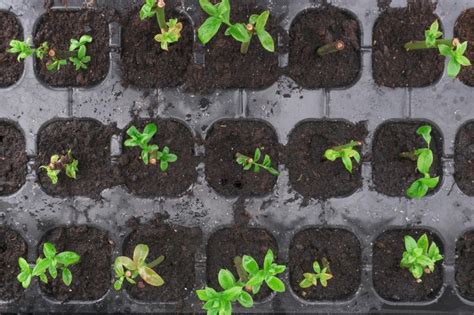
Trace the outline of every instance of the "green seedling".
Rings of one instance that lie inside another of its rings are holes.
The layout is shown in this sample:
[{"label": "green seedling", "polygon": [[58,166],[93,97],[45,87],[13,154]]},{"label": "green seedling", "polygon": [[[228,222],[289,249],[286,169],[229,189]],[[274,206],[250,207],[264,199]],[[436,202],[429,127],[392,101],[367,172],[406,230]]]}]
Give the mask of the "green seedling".
[{"label": "green seedling", "polygon": [[121,256],[116,258],[114,265],[115,276],[116,280],[114,284],[114,289],[118,291],[121,289],[125,280],[132,285],[138,284],[134,279],[140,276],[143,281],[152,286],[158,287],[163,285],[164,281],[160,275],[156,273],[153,269],[164,261],[164,256],[160,256],[156,259],[149,263],[146,263],[146,259],[149,253],[149,246],[142,244],[140,244],[135,247],[133,255],[133,260],[125,256]]},{"label": "green seedling", "polygon": [[258,174],[262,168],[267,171],[274,176],[278,176],[279,172],[271,166],[271,160],[270,156],[266,154],[263,159],[262,163],[258,163],[261,157],[261,151],[258,147],[255,151],[253,158],[247,156],[239,153],[236,154],[236,162],[240,165],[242,165],[244,170],[250,170],[253,166],[253,171]]},{"label": "green seedling", "polygon": [[70,178],[75,179],[78,171],[78,160],[74,159],[71,149],[67,150],[67,155],[53,155],[50,159],[50,163],[46,166],[40,166],[40,169],[46,170],[47,174],[51,181],[53,185],[56,185],[58,181],[58,177],[61,171],[65,170],[66,176]]},{"label": "green seedling", "polygon": [[448,69],[448,77],[456,77],[459,73],[462,66],[471,66],[470,60],[466,57],[464,55],[466,51],[468,42],[466,41],[462,43],[457,38],[449,39],[443,39],[440,37],[444,34],[439,31],[439,24],[436,19],[432,24],[429,29],[425,31],[425,41],[413,41],[406,43],[404,47],[407,51],[425,49],[438,49],[441,55],[449,58]]},{"label": "green seedling", "polygon": [[400,154],[401,157],[410,159],[417,162],[417,171],[423,175],[423,177],[416,180],[411,184],[407,191],[407,197],[419,199],[425,196],[429,189],[434,189],[438,185],[439,181],[439,176],[432,178],[430,175],[430,169],[433,162],[433,153],[430,148],[431,138],[431,134],[432,128],[428,125],[422,125],[417,129],[416,133],[421,136],[422,136],[427,145],[427,148],[416,149],[412,152],[404,152]]},{"label": "green seedling", "polygon": [[359,152],[353,148],[362,145],[362,142],[358,141],[352,141],[347,144],[339,146],[334,147],[326,150],[324,154],[324,158],[330,161],[334,161],[338,158],[342,158],[341,159],[345,167],[348,172],[352,173],[353,166],[351,158],[353,158],[359,164],[361,159]]},{"label": "green seedling", "polygon": [[317,49],[317,54],[322,57],[326,55],[335,53],[343,51],[345,48],[345,43],[341,40],[337,40],[337,41],[329,43]]},{"label": "green seedling", "polygon": [[256,35],[264,49],[270,52],[275,52],[275,46],[273,38],[265,29],[270,14],[269,11],[264,11],[259,15],[255,14],[251,15],[247,23],[231,23],[230,18],[230,0],[225,0],[215,5],[214,5],[208,0],[198,0],[203,11],[210,15],[198,30],[198,36],[201,42],[205,45],[216,35],[223,24],[227,26],[225,33],[226,36],[231,36],[236,40],[241,43],[240,53],[247,54],[253,36]]},{"label": "green seedling", "polygon": [[140,133],[135,126],[131,126],[127,131],[127,133],[130,138],[125,141],[124,145],[128,147],[135,147],[137,146],[141,148],[141,158],[145,165],[151,164],[154,165],[159,161],[161,171],[165,171],[169,168],[169,163],[177,162],[178,156],[172,153],[170,153],[170,149],[166,146],[160,152],[158,145],[150,144],[149,143],[157,131],[157,127],[155,123],[150,123],[145,126],[143,133]]},{"label": "green seedling", "polygon": [[317,287],[318,279],[323,287],[327,287],[327,281],[333,278],[330,270],[329,263],[326,258],[322,258],[323,269],[320,265],[316,259],[313,263],[313,269],[314,273],[303,273],[304,278],[299,284],[300,287],[304,289],[313,286]]},{"label": "green seedling", "polygon": [[181,37],[181,32],[183,28],[183,24],[176,19],[170,19],[167,23],[165,16],[165,8],[166,4],[164,0],[146,0],[140,11],[140,19],[144,20],[148,18],[156,17],[158,24],[162,33],[155,35],[154,39],[160,43],[161,49],[168,51],[169,45],[178,42]]},{"label": "green seedling", "polygon": [[433,272],[435,267],[435,263],[443,259],[443,257],[440,253],[439,249],[435,242],[432,242],[429,247],[429,242],[426,232],[417,241],[412,237],[408,235],[404,236],[405,250],[403,253],[403,257],[400,264],[401,268],[407,268],[418,282],[422,282],[421,278],[424,273],[428,274]]},{"label": "green seedling", "polygon": [[23,288],[28,288],[32,281],[33,277],[38,277],[44,283],[48,283],[48,278],[46,274],[48,271],[51,278],[56,279],[58,274],[58,270],[61,270],[62,276],[62,280],[66,286],[70,286],[72,282],[72,272],[67,268],[80,262],[80,257],[76,252],[68,251],[58,253],[54,245],[50,243],[44,243],[43,250],[44,258],[38,257],[33,268],[31,268],[27,261],[24,258],[20,257],[18,261],[21,273],[17,276],[17,280],[22,284]]}]

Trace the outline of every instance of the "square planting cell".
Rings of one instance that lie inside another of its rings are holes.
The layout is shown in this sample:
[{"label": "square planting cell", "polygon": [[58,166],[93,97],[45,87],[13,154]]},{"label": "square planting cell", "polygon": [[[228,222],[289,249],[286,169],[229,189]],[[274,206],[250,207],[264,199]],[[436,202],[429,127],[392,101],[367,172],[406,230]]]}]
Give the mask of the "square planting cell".
[{"label": "square planting cell", "polygon": [[[465,56],[474,64],[474,7],[464,11],[459,17],[456,23],[454,31],[454,36],[458,38],[461,42],[468,41],[468,47]],[[469,86],[474,86],[474,70],[472,66],[470,67],[462,67],[461,74],[460,72],[459,78],[462,82]]]},{"label": "square planting cell", "polygon": [[9,44],[11,40],[23,40],[23,30],[20,23],[14,14],[4,11],[0,11],[0,29],[2,30],[0,33],[0,88],[6,87],[10,86],[19,80],[23,73],[24,67],[24,62],[18,62],[16,56],[5,51],[11,46]]},{"label": "square planting cell", "polygon": [[474,301],[474,231],[467,232],[458,239],[456,245],[456,254],[455,273],[455,277],[457,289],[461,296],[471,301]]},{"label": "square planting cell", "polygon": [[459,130],[456,137],[454,158],[455,164],[455,172],[454,177],[459,188],[466,194],[470,196],[474,196],[474,122],[471,121],[463,125]]},{"label": "square planting cell", "polygon": [[18,264],[18,259],[21,257],[27,258],[27,253],[28,249],[26,243],[19,233],[4,226],[0,226],[0,302],[7,302],[15,300],[21,297],[24,291],[21,285],[16,278],[20,271]]},{"label": "square planting cell", "polygon": [[8,195],[13,193],[20,189],[25,182],[27,167],[27,157],[25,149],[25,139],[23,133],[17,128],[15,124],[5,121],[0,120],[0,196]]}]

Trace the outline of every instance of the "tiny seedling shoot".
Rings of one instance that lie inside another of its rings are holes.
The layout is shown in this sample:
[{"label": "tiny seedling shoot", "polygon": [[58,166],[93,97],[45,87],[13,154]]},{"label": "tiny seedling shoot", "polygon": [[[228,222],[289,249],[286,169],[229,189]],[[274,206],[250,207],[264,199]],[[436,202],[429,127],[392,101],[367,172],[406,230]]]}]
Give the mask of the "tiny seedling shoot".
[{"label": "tiny seedling shoot", "polygon": [[20,257],[18,261],[21,273],[17,276],[17,280],[22,284],[23,288],[28,288],[32,281],[33,277],[38,277],[44,283],[48,283],[48,278],[46,274],[48,272],[52,279],[56,279],[58,274],[58,269],[61,270],[62,276],[62,280],[66,286],[70,286],[72,282],[72,274],[68,267],[76,264],[80,261],[80,257],[76,252],[68,251],[58,253],[54,245],[50,243],[44,243],[43,250],[44,258],[37,257],[36,263],[32,268],[24,258]]},{"label": "tiny seedling shoot", "polygon": [[327,55],[343,51],[345,49],[345,45],[343,41],[341,40],[337,40],[337,41],[329,43],[317,49],[317,54],[322,57],[326,55]]},{"label": "tiny seedling shoot", "polygon": [[408,235],[404,236],[405,250],[403,253],[403,257],[400,264],[401,268],[407,268],[416,280],[418,283],[422,282],[421,278],[424,273],[428,274],[434,271],[435,263],[443,259],[443,257],[440,253],[439,249],[435,242],[432,242],[429,246],[429,241],[425,232],[417,241],[412,237]]},{"label": "tiny seedling shoot", "polygon": [[170,153],[170,149],[166,146],[160,152],[158,145],[148,144],[157,131],[157,127],[155,123],[150,123],[145,126],[143,133],[140,133],[135,126],[131,126],[127,131],[127,133],[130,138],[125,141],[124,145],[128,147],[135,147],[137,146],[141,148],[141,158],[145,165],[151,164],[155,165],[159,162],[161,171],[165,172],[168,168],[170,163],[177,162],[178,156],[172,153]]},{"label": "tiny seedling shoot", "polygon": [[440,37],[444,34],[439,31],[439,24],[437,19],[432,24],[429,29],[425,31],[425,41],[411,41],[405,44],[404,48],[408,51],[426,49],[438,49],[441,55],[449,58],[448,69],[448,77],[456,77],[459,73],[461,69],[461,66],[471,66],[470,60],[464,55],[466,51],[468,43],[467,41],[461,43],[458,38],[448,39],[443,39]]},{"label": "tiny seedling shoot", "polygon": [[407,191],[407,196],[411,198],[415,198],[419,199],[425,196],[429,189],[433,189],[439,184],[439,176],[432,178],[430,175],[430,169],[433,162],[433,153],[430,148],[432,127],[428,125],[422,125],[417,129],[416,133],[421,136],[422,136],[427,145],[426,148],[417,149],[411,152],[402,152],[400,156],[417,162],[417,171],[423,175],[423,177],[416,180],[411,184]]},{"label": "tiny seedling shoot", "polygon": [[46,55],[47,57],[46,66],[49,71],[58,71],[62,67],[67,65],[69,60],[74,66],[76,71],[88,68],[88,64],[91,60],[91,57],[87,55],[87,44],[92,42],[93,38],[88,35],[82,35],[79,40],[75,39],[71,39],[69,49],[67,51],[50,48],[48,42],[43,42],[39,47],[35,48],[31,45],[30,38],[25,41],[13,40],[10,41],[10,48],[6,51],[13,54],[18,54],[17,59],[19,61],[33,55],[42,61]]},{"label": "tiny seedling shoot", "polygon": [[333,276],[330,270],[329,263],[326,258],[322,258],[323,269],[316,259],[313,263],[313,269],[314,273],[303,273],[304,278],[299,284],[300,287],[304,289],[313,286],[317,287],[318,279],[323,287],[327,287],[327,281],[333,278]]},{"label": "tiny seedling shoot", "polygon": [[354,149],[354,147],[363,145],[361,141],[352,141],[347,144],[330,148],[326,150],[324,154],[324,158],[330,161],[334,161],[340,157],[344,165],[344,166],[348,172],[352,173],[353,166],[351,158],[352,158],[358,163],[360,163],[361,157],[357,150]]},{"label": "tiny seedling shoot", "polygon": [[165,16],[165,8],[166,4],[164,0],[146,0],[140,11],[140,19],[144,20],[148,18],[156,17],[158,24],[162,33],[155,35],[154,40],[160,43],[161,49],[168,51],[170,44],[178,42],[181,36],[181,32],[183,28],[183,24],[176,19],[170,19],[167,23]]},{"label": "tiny seedling shoot", "polygon": [[[142,244],[140,244],[135,247],[133,255],[133,260],[125,256],[121,256],[116,258],[114,265],[115,276],[116,280],[114,284],[114,289],[118,291],[123,287],[124,280],[133,285],[138,284],[134,279],[140,276],[143,281],[152,286],[161,286],[165,283],[160,275],[156,273],[153,269],[164,261],[164,256],[160,256],[156,259],[149,263],[146,263],[146,259],[149,253],[149,246]],[[144,285],[139,283],[139,286]]]},{"label": "tiny seedling shoot", "polygon": [[256,35],[264,49],[270,52],[275,52],[275,46],[273,38],[265,29],[267,23],[270,15],[269,11],[264,11],[259,15],[255,14],[251,15],[247,23],[238,23],[232,24],[230,20],[230,0],[223,0],[214,6],[209,0],[198,0],[203,11],[210,15],[198,30],[198,36],[202,44],[206,45],[218,32],[223,23],[227,28],[224,35],[231,36],[237,41],[241,43],[240,53],[247,54],[253,36]]},{"label": "tiny seedling shoot", "polygon": [[262,168],[267,171],[274,176],[278,176],[279,172],[271,166],[271,160],[270,156],[266,154],[263,159],[262,163],[259,163],[261,156],[261,151],[258,147],[255,151],[253,158],[247,156],[239,153],[236,154],[236,162],[240,165],[242,165],[245,171],[250,170],[253,166],[253,171],[258,174]]},{"label": "tiny seedling shoot", "polygon": [[53,185],[56,185],[58,181],[58,176],[61,172],[61,171],[65,170],[66,176],[73,179],[76,179],[76,175],[78,171],[78,160],[74,159],[71,149],[67,150],[67,155],[55,155],[51,156],[49,164],[45,166],[41,166],[40,169],[46,170],[47,174],[51,181]]}]

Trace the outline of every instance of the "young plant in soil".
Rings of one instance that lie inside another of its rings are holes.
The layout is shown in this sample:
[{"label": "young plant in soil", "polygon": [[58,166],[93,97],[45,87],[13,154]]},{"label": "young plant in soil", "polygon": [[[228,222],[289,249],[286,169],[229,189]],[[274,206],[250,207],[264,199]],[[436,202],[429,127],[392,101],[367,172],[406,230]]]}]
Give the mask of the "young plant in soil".
[{"label": "young plant in soil", "polygon": [[181,32],[183,28],[183,24],[176,19],[170,19],[167,23],[165,16],[165,8],[166,4],[164,0],[146,0],[140,11],[140,19],[144,20],[148,18],[156,17],[158,24],[162,33],[155,35],[154,40],[160,43],[161,48],[167,52],[170,44],[178,42],[181,36]]},{"label": "young plant in soil", "polygon": [[317,54],[321,57],[331,54],[339,52],[341,52],[345,49],[345,45],[343,41],[342,40],[338,40],[333,42],[332,42],[325,45],[317,49]]},{"label": "young plant in soil", "polygon": [[21,273],[17,276],[17,280],[22,284],[23,288],[28,288],[34,276],[37,277],[44,283],[48,283],[48,279],[46,273],[48,272],[53,279],[56,279],[58,274],[58,268],[62,273],[62,280],[68,287],[72,282],[72,274],[68,267],[76,264],[80,261],[80,257],[76,252],[68,251],[58,253],[54,245],[50,243],[44,243],[43,250],[44,258],[38,258],[34,267],[32,269],[24,258],[20,257],[18,261]]},{"label": "young plant in soil", "polygon": [[45,166],[41,166],[40,169],[46,170],[47,174],[51,181],[53,185],[56,185],[58,181],[58,176],[64,169],[66,174],[69,178],[76,179],[76,175],[78,170],[78,160],[74,159],[71,149],[67,150],[67,155],[55,155],[51,156],[49,164]]},{"label": "young plant in soil", "polygon": [[47,57],[46,63],[48,71],[58,71],[62,66],[66,66],[70,61],[74,66],[76,71],[89,68],[87,64],[91,61],[91,57],[87,55],[87,44],[92,42],[93,38],[88,35],[82,35],[79,40],[71,39],[69,49],[68,51],[59,50],[49,47],[48,42],[43,42],[39,47],[35,48],[31,45],[31,41],[28,39],[25,41],[14,40],[10,41],[10,48],[6,51],[13,54],[18,54],[17,59],[19,61],[33,55],[42,61],[46,55]]},{"label": "young plant in soil", "polygon": [[[124,280],[133,285],[138,284],[134,279],[140,276],[143,281],[152,286],[161,286],[165,283],[160,275],[156,273],[153,269],[164,261],[164,256],[160,256],[156,259],[149,263],[145,262],[149,252],[149,246],[142,244],[140,244],[135,247],[133,255],[133,259],[123,256],[117,257],[114,264],[115,278],[117,279],[114,284],[114,289],[118,291],[122,288]],[[139,287],[144,285],[139,283]]]},{"label": "young plant in soil", "polygon": [[341,159],[347,171],[352,172],[353,167],[351,157],[359,164],[361,159],[359,152],[354,149],[354,147],[363,145],[361,141],[352,141],[347,144],[339,146],[334,147],[326,150],[323,157],[330,161],[334,161],[338,158],[342,158]]},{"label": "young plant in soil", "polygon": [[253,171],[258,174],[262,168],[267,171],[274,176],[278,176],[279,172],[271,166],[271,160],[270,156],[266,154],[263,159],[262,163],[258,163],[261,157],[261,151],[258,147],[255,151],[253,158],[247,156],[239,153],[236,154],[236,162],[240,165],[242,165],[244,170],[250,170],[253,166]]},{"label": "young plant in soil", "polygon": [[154,165],[159,162],[161,171],[165,172],[168,168],[170,163],[177,162],[178,156],[170,152],[169,148],[165,146],[162,151],[159,151],[158,145],[148,144],[157,131],[157,127],[155,123],[150,123],[145,126],[143,133],[140,133],[135,126],[131,126],[127,131],[127,133],[130,138],[125,141],[124,145],[128,147],[133,147],[137,146],[141,148],[141,158],[145,165],[151,164]]},{"label": "young plant in soil", "polygon": [[407,196],[411,198],[415,198],[419,199],[425,196],[429,189],[434,189],[438,185],[439,181],[439,176],[432,178],[429,173],[430,172],[430,168],[433,162],[433,153],[430,148],[431,138],[431,134],[432,128],[428,125],[423,125],[418,128],[416,132],[418,135],[422,136],[427,145],[426,148],[417,149],[411,152],[403,152],[399,155],[403,158],[407,158],[417,162],[417,169],[424,177],[418,179],[411,184],[407,191]]},{"label": "young plant in soil", "polygon": [[408,235],[404,236],[405,247],[406,249],[403,253],[403,257],[400,264],[401,268],[407,268],[411,273],[418,283],[422,282],[421,278],[424,273],[428,274],[434,271],[435,263],[443,259],[443,257],[440,253],[439,249],[435,242],[432,242],[429,247],[429,242],[426,232],[417,241],[412,237]]},{"label": "young plant in soil", "polygon": [[429,29],[425,31],[425,41],[411,41],[405,44],[404,46],[407,51],[425,49],[438,49],[441,55],[449,58],[448,69],[447,69],[449,77],[456,77],[459,73],[461,69],[461,66],[471,66],[470,60],[464,55],[466,51],[468,42],[466,41],[462,43],[457,38],[451,39],[443,39],[440,37],[444,34],[439,31],[439,24],[436,19],[432,24]]},{"label": "young plant in soil", "polygon": [[319,280],[323,287],[327,287],[327,281],[333,278],[333,276],[330,270],[329,263],[326,258],[322,258],[323,267],[321,270],[321,266],[316,259],[313,263],[313,269],[314,273],[304,273],[304,279],[298,284],[302,288],[308,288],[312,286],[317,286]]},{"label": "young plant in soil", "polygon": [[264,49],[270,52],[275,52],[275,46],[273,38],[265,29],[270,14],[269,11],[264,11],[259,15],[255,14],[251,15],[247,23],[238,23],[232,24],[230,20],[230,0],[224,0],[214,6],[209,0],[199,0],[200,6],[209,16],[198,30],[198,36],[202,44],[206,45],[218,32],[222,24],[228,25],[224,35],[231,36],[241,44],[240,52],[243,54],[247,54],[253,36],[256,35]]}]

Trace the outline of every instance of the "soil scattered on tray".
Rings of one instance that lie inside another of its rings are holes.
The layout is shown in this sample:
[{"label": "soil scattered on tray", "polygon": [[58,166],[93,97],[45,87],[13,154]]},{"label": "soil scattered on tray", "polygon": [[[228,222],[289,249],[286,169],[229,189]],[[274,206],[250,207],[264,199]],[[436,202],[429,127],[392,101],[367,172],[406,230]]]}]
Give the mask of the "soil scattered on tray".
[{"label": "soil scattered on tray", "polygon": [[0,226],[0,301],[9,301],[18,299],[23,294],[24,290],[16,278],[20,271],[18,264],[18,258],[21,257],[27,258],[27,245],[23,238],[15,231],[3,226]]},{"label": "soil scattered on tray", "polygon": [[2,30],[0,33],[0,88],[8,87],[18,81],[22,75],[24,68],[24,62],[17,62],[17,55],[9,53],[6,50],[10,48],[10,41],[15,39],[18,40],[23,40],[23,30],[21,25],[17,19],[12,13],[0,11],[0,29]]},{"label": "soil scattered on tray", "polygon": [[21,131],[16,128],[13,124],[4,121],[0,121],[0,196],[12,194],[18,190],[25,182],[27,170],[27,157],[25,149],[25,140]]}]

